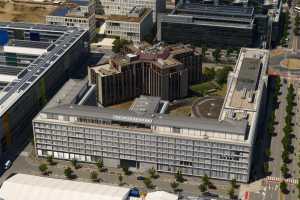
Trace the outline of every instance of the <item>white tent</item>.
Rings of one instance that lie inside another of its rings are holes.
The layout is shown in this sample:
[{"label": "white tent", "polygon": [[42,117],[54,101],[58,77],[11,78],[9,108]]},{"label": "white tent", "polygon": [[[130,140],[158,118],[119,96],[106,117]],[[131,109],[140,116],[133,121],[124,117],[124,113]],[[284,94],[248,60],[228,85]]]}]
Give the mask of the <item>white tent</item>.
[{"label": "white tent", "polygon": [[21,174],[16,174],[4,182],[0,190],[0,198],[7,200],[71,200],[125,200],[128,196],[130,189],[128,188],[98,184],[89,183],[66,180],[43,177]]},{"label": "white tent", "polygon": [[178,200],[178,195],[172,194],[167,192],[161,191],[157,191],[155,192],[151,192],[146,195],[145,200]]}]

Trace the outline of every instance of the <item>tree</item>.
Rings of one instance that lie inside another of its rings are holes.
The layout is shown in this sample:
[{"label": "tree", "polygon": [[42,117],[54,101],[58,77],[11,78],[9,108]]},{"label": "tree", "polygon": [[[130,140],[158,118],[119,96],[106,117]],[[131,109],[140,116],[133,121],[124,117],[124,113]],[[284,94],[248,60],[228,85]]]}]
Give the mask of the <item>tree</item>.
[{"label": "tree", "polygon": [[123,181],[123,177],[122,174],[119,174],[118,178],[119,182],[119,185],[122,185]]},{"label": "tree", "polygon": [[228,190],[228,194],[230,198],[230,199],[234,199],[235,197],[235,192],[233,187],[232,187]]},{"label": "tree", "polygon": [[122,168],[125,175],[127,175],[127,176],[132,174],[133,173],[129,170],[128,166],[125,166]]},{"label": "tree", "polygon": [[102,172],[104,171],[104,164],[103,159],[99,159],[98,161],[97,159],[96,165],[99,171]]},{"label": "tree", "polygon": [[205,174],[202,178],[202,184],[206,186],[207,188],[210,184],[209,177]]},{"label": "tree", "polygon": [[199,187],[199,191],[200,189],[201,193],[203,193],[207,192],[207,186],[203,184],[200,184]]},{"label": "tree", "polygon": [[130,44],[130,41],[128,41],[124,39],[117,38],[113,43],[112,51],[115,53],[119,53],[126,45]]},{"label": "tree", "polygon": [[153,166],[152,168],[148,170],[148,174],[149,173],[151,178],[157,179],[159,176],[157,172]]},{"label": "tree", "polygon": [[177,171],[175,175],[175,177],[176,181],[181,183],[185,181],[184,180],[181,170],[180,169],[178,170]]},{"label": "tree", "polygon": [[238,184],[237,186],[237,182],[235,178],[231,180],[231,187],[233,188],[237,188]]},{"label": "tree", "polygon": [[55,164],[53,160],[53,155],[48,155],[46,159],[48,160],[46,161],[50,164],[48,165],[54,165]]},{"label": "tree", "polygon": [[209,81],[214,79],[216,74],[216,72],[214,68],[206,68],[208,67],[204,68],[204,70],[203,74],[207,81],[208,80]]},{"label": "tree", "polygon": [[80,168],[79,167],[79,165],[77,159],[72,159],[71,162],[72,166],[76,169]]},{"label": "tree", "polygon": [[43,163],[44,164],[39,165],[39,169],[44,176],[47,172],[48,168],[47,164]]},{"label": "tree", "polygon": [[221,54],[221,50],[222,49],[218,48],[214,50],[212,54],[216,62],[219,62],[220,60]]},{"label": "tree", "polygon": [[145,185],[148,189],[153,189],[155,187],[152,182],[150,178],[146,177],[143,181]]},{"label": "tree", "polygon": [[280,184],[280,191],[283,193],[287,193],[288,189],[287,191],[287,183],[284,181],[283,180]]},{"label": "tree", "polygon": [[203,46],[202,49],[202,57],[205,58],[206,57],[206,53],[208,49],[206,46]]},{"label": "tree", "polygon": [[90,174],[90,177],[93,182],[97,182],[98,180],[98,173],[96,171],[92,171]]},{"label": "tree", "polygon": [[179,183],[175,181],[174,181],[170,183],[171,188],[175,191],[178,189]]},{"label": "tree", "polygon": [[66,167],[68,168],[65,168],[64,173],[65,176],[69,179],[73,178],[72,177],[73,172],[71,168],[70,167]]},{"label": "tree", "polygon": [[222,85],[223,84],[227,82],[227,78],[230,71],[232,71],[232,67],[228,66],[227,66],[223,67],[223,68],[216,71],[216,75],[215,78],[218,84]]},{"label": "tree", "polygon": [[287,178],[289,170],[286,163],[284,163],[281,167],[281,171],[283,176],[286,178]]}]

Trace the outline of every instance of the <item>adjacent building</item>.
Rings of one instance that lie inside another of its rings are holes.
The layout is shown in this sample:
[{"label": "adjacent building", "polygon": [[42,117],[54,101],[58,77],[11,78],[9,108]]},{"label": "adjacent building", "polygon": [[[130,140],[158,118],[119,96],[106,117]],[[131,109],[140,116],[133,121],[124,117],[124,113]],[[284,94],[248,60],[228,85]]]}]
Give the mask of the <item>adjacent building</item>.
[{"label": "adjacent building", "polygon": [[151,99],[147,104],[147,99],[143,98],[142,103],[135,102],[129,111],[72,104],[68,105],[57,104],[42,110],[33,120],[33,126],[37,156],[53,155],[55,158],[68,160],[75,159],[85,162],[95,162],[102,158],[105,164],[110,167],[125,166],[144,170],[153,167],[159,171],[174,173],[181,169],[183,174],[197,176],[207,175],[213,178],[228,180],[235,179],[242,182],[249,182],[255,137],[260,133],[259,127],[261,119],[264,115],[264,106],[267,93],[266,89],[268,80],[266,72],[270,53],[266,50],[242,48],[234,70],[230,75],[227,93],[219,119],[201,119],[189,117],[175,117],[157,111],[158,99]]},{"label": "adjacent building", "polygon": [[235,6],[218,6],[195,3],[185,3],[179,2],[175,9],[168,14],[159,14],[157,25],[158,34],[158,40],[170,43],[177,43],[179,42],[201,46],[205,45],[209,47],[216,48],[243,47],[252,47],[256,37],[254,19],[254,9],[252,8]]},{"label": "adjacent building", "polygon": [[139,42],[143,41],[146,37],[151,35],[152,33],[153,24],[152,15],[152,10],[150,9],[133,7],[131,11],[125,16],[121,15],[112,15],[108,16],[105,22],[106,23],[105,34],[105,35],[110,36],[116,36],[123,39],[134,42]]},{"label": "adjacent building", "polygon": [[105,15],[127,15],[134,7],[151,9],[153,12],[153,21],[155,22],[157,18],[157,14],[161,12],[164,12],[166,7],[166,1],[164,0],[101,0],[101,5],[103,9]]},{"label": "adjacent building", "polygon": [[73,27],[67,27],[46,25],[19,23],[3,23],[0,23],[0,41],[0,72],[1,80],[6,82],[0,93],[0,153],[4,152],[11,144],[16,144],[27,137],[25,129],[33,118],[68,78],[69,74],[82,63],[82,58],[86,57],[89,51],[88,39],[89,37],[87,31]]},{"label": "adjacent building", "polygon": [[143,94],[143,95],[158,96],[165,100],[172,100],[185,97],[188,93],[189,85],[200,80],[202,67],[201,57],[201,53],[197,51],[189,46],[168,46],[164,47],[159,45],[136,51],[123,55],[118,55],[111,59],[108,63],[90,68],[89,71],[90,83],[96,85],[97,99],[100,104],[104,106],[115,104],[132,99]]},{"label": "adjacent building", "polygon": [[46,22],[47,24],[63,26],[78,27],[82,28],[89,31],[91,39],[96,35],[96,30],[95,32],[96,27],[95,10],[95,4],[93,1],[85,0],[73,0],[64,6],[61,6],[56,9],[46,17]]}]

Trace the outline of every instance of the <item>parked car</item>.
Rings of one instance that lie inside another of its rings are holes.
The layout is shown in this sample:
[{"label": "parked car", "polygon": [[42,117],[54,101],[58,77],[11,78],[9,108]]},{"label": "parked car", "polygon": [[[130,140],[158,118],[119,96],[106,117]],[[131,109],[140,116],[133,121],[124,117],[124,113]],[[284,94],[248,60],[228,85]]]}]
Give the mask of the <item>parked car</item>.
[{"label": "parked car", "polygon": [[145,180],[145,177],[143,176],[139,176],[138,175],[137,180]]},{"label": "parked car", "polygon": [[129,196],[134,197],[140,197],[140,193],[138,188],[134,187],[135,188],[131,188],[130,191]]}]

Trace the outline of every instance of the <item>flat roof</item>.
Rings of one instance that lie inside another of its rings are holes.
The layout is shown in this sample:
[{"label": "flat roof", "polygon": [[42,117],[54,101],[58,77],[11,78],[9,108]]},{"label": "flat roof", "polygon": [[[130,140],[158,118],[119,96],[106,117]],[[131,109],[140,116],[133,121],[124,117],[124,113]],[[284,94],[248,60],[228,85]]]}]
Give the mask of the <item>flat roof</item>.
[{"label": "flat roof", "polygon": [[51,48],[49,47],[47,52],[41,55],[37,58],[18,74],[18,79],[13,81],[9,84],[2,90],[2,94],[0,98],[0,115],[2,116],[22,95],[26,93],[29,88],[39,80],[57,61],[59,59],[65,54],[74,43],[88,31],[75,27],[69,27],[49,25],[31,24],[24,23],[10,22],[6,23],[0,22],[0,29],[3,30],[9,29],[10,30],[25,30],[34,32],[35,31],[53,33],[59,33],[60,37],[55,41],[51,44]]},{"label": "flat roof", "polygon": [[12,39],[4,46],[8,46],[25,47],[32,48],[43,49],[47,49],[51,43],[49,42],[38,41],[26,40],[20,40]]},{"label": "flat roof", "polygon": [[160,97],[148,96],[146,96],[142,95],[134,100],[134,101],[129,109],[131,111],[141,113],[147,113],[149,114],[156,113],[159,107],[159,106],[161,99]]},{"label": "flat roof", "polygon": [[60,105],[69,104],[74,104],[80,99],[76,98],[81,95],[81,91],[83,91],[88,88],[88,80],[86,79],[69,79],[63,86],[46,105],[45,108],[48,108]]},{"label": "flat roof", "polygon": [[127,15],[111,15],[107,16],[106,23],[109,21],[113,21],[128,22],[140,22],[153,11],[150,9],[145,8],[143,12],[140,16],[131,16],[129,12]]},{"label": "flat roof", "polygon": [[22,199],[39,200],[70,200],[68,199],[77,200],[124,200],[128,196],[130,189],[128,188],[109,185],[75,181],[71,180],[56,179],[52,178],[36,176],[24,174],[17,174],[4,181],[0,189],[0,198],[3,198],[5,200],[18,200]]},{"label": "flat roof", "polygon": [[55,107],[41,110],[42,113],[47,113],[73,116],[80,117],[86,117],[99,119],[109,121],[115,120],[116,121],[132,123],[137,123],[149,125],[166,126],[171,126],[181,128],[188,128],[202,130],[223,132],[236,134],[241,135],[245,135],[247,128],[247,121],[232,121],[228,120],[220,121],[213,119],[200,119],[189,117],[176,117],[170,116],[166,114],[157,114],[137,113],[132,111],[126,110],[117,109],[109,108],[103,108],[92,106],[66,105],[63,105]]}]

